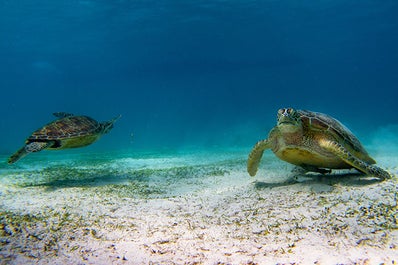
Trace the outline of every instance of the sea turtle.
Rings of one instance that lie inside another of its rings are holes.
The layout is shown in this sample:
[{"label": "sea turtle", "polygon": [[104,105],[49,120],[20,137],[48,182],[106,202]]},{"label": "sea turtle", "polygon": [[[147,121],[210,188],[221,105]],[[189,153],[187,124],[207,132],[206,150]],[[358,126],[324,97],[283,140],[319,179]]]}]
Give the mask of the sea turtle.
[{"label": "sea turtle", "polygon": [[32,133],[25,141],[25,145],[12,155],[9,157],[8,162],[10,164],[14,163],[26,155],[32,152],[37,152],[46,149],[58,150],[61,149],[81,147],[89,145],[96,141],[104,134],[108,133],[113,127],[114,122],[122,116],[119,116],[112,119],[112,120],[100,123],[93,119],[87,116],[76,116],[72,114],[61,112],[57,112],[52,114],[57,117],[57,119]]},{"label": "sea turtle", "polygon": [[341,123],[335,119],[325,114],[304,110],[296,110],[292,108],[284,108],[278,110],[277,117],[277,124],[270,132],[267,139],[257,142],[248,157],[247,168],[248,173],[253,177],[256,173],[264,150],[271,149],[278,158],[303,168],[307,171],[318,172],[323,174],[331,172],[331,169],[345,169],[354,168],[361,172],[374,176],[382,180],[393,177],[388,172],[374,165],[376,162],[367,152],[353,133]]}]

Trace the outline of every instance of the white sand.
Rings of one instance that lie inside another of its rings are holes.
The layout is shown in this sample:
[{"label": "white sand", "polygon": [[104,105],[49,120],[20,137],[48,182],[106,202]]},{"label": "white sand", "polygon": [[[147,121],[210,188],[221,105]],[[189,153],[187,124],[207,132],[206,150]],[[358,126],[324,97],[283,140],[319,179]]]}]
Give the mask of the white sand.
[{"label": "white sand", "polygon": [[[277,160],[270,152],[265,156],[259,172],[255,178],[249,177],[245,170],[246,152],[213,154],[182,154],[178,156],[162,156],[142,158],[123,158],[75,164],[71,158],[67,171],[63,162],[54,162],[47,169],[38,167],[29,171],[29,163],[34,164],[34,159],[13,166],[1,165],[0,202],[0,259],[2,264],[395,264],[398,260],[398,244],[397,203],[398,185],[396,179],[380,182],[357,175],[337,175],[321,177],[311,177],[300,176],[297,183],[292,182],[291,166]],[[380,164],[398,176],[397,157],[376,157]]]}]

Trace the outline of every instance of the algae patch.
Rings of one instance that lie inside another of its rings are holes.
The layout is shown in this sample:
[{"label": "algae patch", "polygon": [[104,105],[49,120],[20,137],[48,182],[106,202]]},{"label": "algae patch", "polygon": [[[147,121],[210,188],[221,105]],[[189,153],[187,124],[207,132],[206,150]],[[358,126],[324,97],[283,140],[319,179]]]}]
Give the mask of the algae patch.
[{"label": "algae patch", "polygon": [[67,211],[54,211],[49,210],[44,214],[39,213],[35,214],[25,213],[18,213],[4,210],[0,212],[0,256],[4,260],[12,260],[19,255],[22,254],[26,257],[39,260],[45,256],[59,256],[61,251],[66,251],[71,248],[75,247],[74,239],[77,233],[82,233],[86,225],[80,217],[71,214]]}]

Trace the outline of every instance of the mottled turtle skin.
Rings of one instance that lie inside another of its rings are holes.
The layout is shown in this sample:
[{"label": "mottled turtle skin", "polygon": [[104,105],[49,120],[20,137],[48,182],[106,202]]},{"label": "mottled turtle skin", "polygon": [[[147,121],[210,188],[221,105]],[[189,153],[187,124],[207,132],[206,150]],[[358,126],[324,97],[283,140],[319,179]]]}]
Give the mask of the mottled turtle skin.
[{"label": "mottled turtle skin", "polygon": [[248,173],[252,176],[256,175],[264,150],[271,149],[278,158],[295,165],[299,166],[308,171],[323,173],[330,173],[332,169],[347,169],[354,168],[361,172],[378,178],[382,180],[391,178],[391,175],[386,171],[374,165],[377,162],[371,158],[358,139],[350,130],[337,120],[325,114],[303,110],[297,110],[290,108],[283,108],[278,111],[277,118],[277,124],[270,132],[267,139],[257,142],[248,157],[247,169]]},{"label": "mottled turtle skin", "polygon": [[81,147],[89,145],[98,140],[103,135],[109,132],[113,128],[113,124],[120,116],[116,117],[112,120],[101,123],[87,116],[74,116],[76,115],[61,112],[53,113],[58,119],[33,132],[25,141],[25,145],[12,155],[9,157],[8,162],[10,164],[14,163],[26,155],[32,152],[37,152],[45,149],[56,150]]}]

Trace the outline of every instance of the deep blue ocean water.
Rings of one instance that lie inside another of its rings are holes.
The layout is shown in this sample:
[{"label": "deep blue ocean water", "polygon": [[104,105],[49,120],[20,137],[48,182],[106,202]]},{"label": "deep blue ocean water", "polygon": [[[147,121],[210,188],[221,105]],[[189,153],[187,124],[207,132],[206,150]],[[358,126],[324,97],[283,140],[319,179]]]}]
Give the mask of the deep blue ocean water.
[{"label": "deep blue ocean water", "polygon": [[24,140],[30,133],[53,119],[52,113],[59,111],[88,115],[101,121],[122,114],[113,131],[95,144],[79,151],[100,150],[159,150],[193,148],[250,148],[259,139],[263,138],[274,125],[277,110],[282,107],[292,107],[323,112],[338,118],[360,137],[366,144],[378,143],[384,132],[391,143],[396,144],[398,129],[396,108],[398,96],[398,2],[394,0],[376,1],[345,1],[341,0],[303,1],[245,1],[241,0],[223,1],[121,1],[60,0],[54,1],[0,0],[0,72],[1,102],[0,106],[1,154],[9,155],[22,145]]}]

